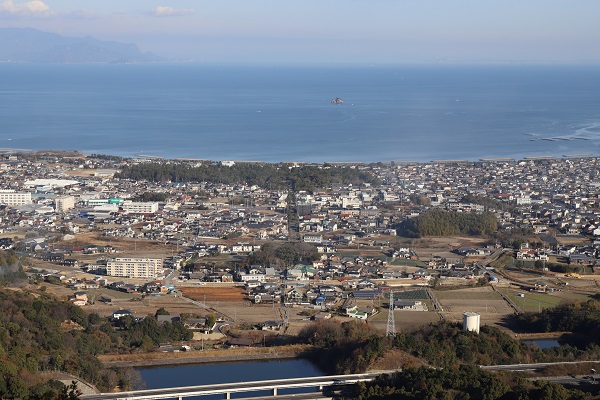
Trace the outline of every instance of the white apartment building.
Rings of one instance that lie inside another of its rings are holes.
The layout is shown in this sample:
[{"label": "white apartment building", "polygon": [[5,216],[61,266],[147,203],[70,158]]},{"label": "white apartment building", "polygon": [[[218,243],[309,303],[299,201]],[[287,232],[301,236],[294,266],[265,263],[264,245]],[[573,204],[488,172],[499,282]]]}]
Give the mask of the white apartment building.
[{"label": "white apartment building", "polygon": [[264,274],[251,274],[243,273],[243,272],[238,274],[239,279],[241,282],[256,281],[261,282],[265,282],[266,280],[266,275]]},{"label": "white apartment building", "polygon": [[13,190],[0,190],[0,204],[12,206],[16,206],[28,204],[32,204],[32,200],[31,193],[27,192],[16,192]]},{"label": "white apartment building", "polygon": [[75,197],[73,196],[60,196],[55,199],[55,208],[56,212],[65,212],[75,207]]},{"label": "white apartment building", "polygon": [[323,242],[323,236],[319,234],[305,234],[303,237],[303,242],[310,243],[319,243]]},{"label": "white apartment building", "polygon": [[127,213],[139,214],[143,214],[156,213],[159,208],[159,202],[139,202],[125,201],[122,206],[123,211]]},{"label": "white apartment building", "polygon": [[529,205],[533,202],[532,201],[529,195],[524,195],[522,196],[517,198],[516,200],[516,204],[519,205]]},{"label": "white apartment building", "polygon": [[162,259],[140,258],[115,258],[107,260],[107,275],[112,276],[135,278],[155,278],[164,271],[162,267],[163,263]]}]

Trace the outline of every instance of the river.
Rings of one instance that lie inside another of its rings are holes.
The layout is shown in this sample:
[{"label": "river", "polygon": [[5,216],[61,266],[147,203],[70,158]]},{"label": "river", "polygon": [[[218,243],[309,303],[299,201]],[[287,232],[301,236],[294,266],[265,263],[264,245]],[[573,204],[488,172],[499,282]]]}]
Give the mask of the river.
[{"label": "river", "polygon": [[[251,362],[221,363],[215,364],[187,365],[153,367],[145,368],[136,368],[145,383],[144,389],[150,389],[210,384],[252,381],[327,375],[305,359],[295,359],[293,360],[282,360]],[[238,394],[235,398],[251,397],[268,394],[265,392],[253,392],[246,395]],[[203,400],[214,399],[222,399],[222,395],[217,396],[202,396]],[[310,388],[304,391],[312,391]]]}]

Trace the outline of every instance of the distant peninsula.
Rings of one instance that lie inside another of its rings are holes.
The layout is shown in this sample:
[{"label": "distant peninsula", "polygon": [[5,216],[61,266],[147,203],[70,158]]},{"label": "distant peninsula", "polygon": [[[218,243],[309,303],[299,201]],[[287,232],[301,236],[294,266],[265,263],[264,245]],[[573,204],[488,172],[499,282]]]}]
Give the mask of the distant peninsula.
[{"label": "distant peninsula", "polygon": [[45,32],[31,28],[0,28],[0,62],[50,63],[59,64],[104,63],[142,63],[168,61],[167,59],[147,52],[143,54],[135,44],[99,40],[90,36],[82,37],[66,37],[53,33]]}]

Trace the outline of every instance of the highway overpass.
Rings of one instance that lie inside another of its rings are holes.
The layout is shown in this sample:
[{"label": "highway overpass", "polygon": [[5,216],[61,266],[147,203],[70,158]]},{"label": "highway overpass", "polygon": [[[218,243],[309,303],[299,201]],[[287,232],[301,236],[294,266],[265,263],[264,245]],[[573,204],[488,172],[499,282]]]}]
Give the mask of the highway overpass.
[{"label": "highway overpass", "polygon": [[374,380],[379,375],[392,373],[396,371],[382,371],[372,373],[296,378],[259,381],[216,384],[169,388],[141,390],[115,393],[105,393],[81,396],[81,400],[126,400],[175,399],[220,394],[226,399],[230,399],[232,394],[245,392],[268,391],[274,396],[278,396],[281,389],[308,388],[312,387],[321,392],[325,387],[336,385],[342,385]]}]

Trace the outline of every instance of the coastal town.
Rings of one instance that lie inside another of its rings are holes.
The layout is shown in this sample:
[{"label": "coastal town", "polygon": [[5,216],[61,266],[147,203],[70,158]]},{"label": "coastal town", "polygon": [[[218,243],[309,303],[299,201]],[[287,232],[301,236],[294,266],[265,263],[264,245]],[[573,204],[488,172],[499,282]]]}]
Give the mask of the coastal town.
[{"label": "coastal town", "polygon": [[[385,330],[389,291],[397,290],[396,310],[424,311],[420,317],[409,316],[398,324],[430,323],[442,317],[460,321],[463,311],[480,311],[481,303],[463,302],[461,310],[447,299],[445,308],[428,289],[437,286],[473,286],[477,283],[517,282],[538,292],[559,291],[569,285],[595,293],[600,230],[600,195],[599,158],[555,158],[543,160],[369,164],[352,163],[319,167],[361,169],[376,177],[379,184],[338,184],[311,192],[298,190],[292,205],[288,190],[272,190],[256,185],[198,182],[136,181],[116,177],[125,165],[173,162],[201,165],[202,161],[174,161],[146,158],[128,159],[46,153],[5,156],[1,163],[2,247],[29,256],[30,272],[37,271],[45,280],[63,285],[73,292],[61,292],[75,304],[98,310],[103,315],[116,317],[116,307],[134,310],[136,303],[118,302],[124,292],[128,299],[143,295],[148,298],[136,316],[155,313],[149,303],[161,295],[175,301],[180,294],[200,303],[199,314],[210,314],[269,330],[294,334],[311,319],[338,316],[368,320]],[[495,240],[478,237],[429,238],[401,238],[396,233],[403,222],[434,208],[464,213],[492,212],[499,223]],[[505,312],[513,312],[518,296],[510,290],[504,294],[489,293],[485,286],[472,289],[483,293],[464,295],[487,298],[497,311],[481,318],[493,322]],[[249,257],[272,244],[296,244],[292,252],[306,252],[305,263],[296,262],[293,254],[276,257],[267,265],[248,263]],[[504,265],[536,266],[540,276],[522,277],[493,269],[501,259]],[[556,273],[544,266],[553,262],[567,265]],[[139,201],[149,193],[161,196],[161,201]],[[302,164],[282,164],[278,168],[303,168]],[[248,312],[245,305],[262,305]],[[507,304],[501,296],[513,297]],[[214,327],[202,326],[206,333]],[[221,162],[230,167],[236,162]],[[296,219],[289,217],[292,208]]]},{"label": "coastal town", "polygon": [[[1,246],[4,251],[3,277],[8,278],[20,264],[28,277],[27,290],[47,294],[80,308],[95,318],[105,318],[118,331],[150,317],[159,326],[178,326],[180,339],[161,343],[143,342],[144,356],[134,351],[97,355],[105,367],[294,357],[307,349],[294,341],[327,321],[363,323],[383,335],[392,336],[442,322],[464,323],[464,329],[479,332],[480,327],[493,325],[517,340],[538,337],[507,321],[516,316],[574,303],[584,303],[598,294],[598,268],[600,241],[600,159],[591,157],[413,163],[331,163],[319,165],[284,163],[268,166],[269,178],[253,177],[265,183],[230,182],[235,167],[257,172],[266,165],[238,161],[168,160],[143,156],[127,158],[66,152],[6,153],[0,162]],[[221,175],[212,180],[130,178],[134,174],[168,168],[179,171],[217,169]],[[386,368],[398,368],[408,362],[405,356],[385,361]],[[336,174],[341,174],[352,183],[340,182]],[[75,330],[73,319],[62,324]],[[302,180],[300,171],[308,172],[311,178]],[[297,173],[276,178],[275,173]]]},{"label": "coastal town", "polygon": [[0,400],[148,400],[152,399],[357,400],[600,400],[600,137],[599,1],[506,2],[332,1],[147,1],[0,0],[1,121],[0,144]]}]

